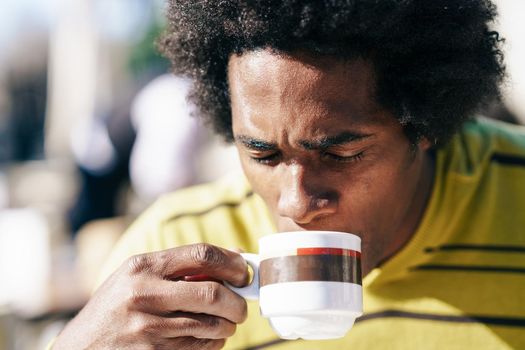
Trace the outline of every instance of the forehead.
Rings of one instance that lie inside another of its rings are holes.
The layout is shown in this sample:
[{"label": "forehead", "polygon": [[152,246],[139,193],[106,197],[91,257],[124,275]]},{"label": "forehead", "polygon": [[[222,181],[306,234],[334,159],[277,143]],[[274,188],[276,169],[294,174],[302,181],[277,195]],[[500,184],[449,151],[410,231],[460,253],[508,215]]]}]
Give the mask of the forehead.
[{"label": "forehead", "polygon": [[375,84],[375,78],[371,64],[363,59],[345,60],[336,57],[316,56],[307,53],[279,54],[265,50],[258,50],[239,55],[230,56],[228,75],[231,90],[241,94],[250,94],[252,98],[258,96],[269,98],[294,98],[323,103],[337,108],[342,102],[345,106],[348,99],[359,103],[361,108],[372,108],[377,107],[374,100]]},{"label": "forehead", "polygon": [[365,124],[369,126],[383,122],[386,114],[392,120],[391,115],[385,112],[375,101],[375,78],[372,64],[363,59],[345,60],[332,57],[318,56],[301,53],[290,55],[282,55],[264,49],[230,57],[228,76],[229,81],[234,134],[241,129],[259,130],[265,133],[286,129],[313,135],[317,129],[322,133],[331,133],[340,129],[342,125],[359,127]]}]

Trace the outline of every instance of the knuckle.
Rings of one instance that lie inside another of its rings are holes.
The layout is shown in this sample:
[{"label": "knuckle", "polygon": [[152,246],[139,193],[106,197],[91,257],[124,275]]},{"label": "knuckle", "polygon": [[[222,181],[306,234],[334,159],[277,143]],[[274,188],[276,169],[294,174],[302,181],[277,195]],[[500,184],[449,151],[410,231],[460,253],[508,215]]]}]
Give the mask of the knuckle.
[{"label": "knuckle", "polygon": [[191,250],[192,259],[197,265],[203,267],[212,265],[219,265],[223,263],[224,259],[223,254],[217,248],[209,244],[201,243],[193,246]]},{"label": "knuckle", "polygon": [[154,321],[156,322],[145,322],[145,323],[142,330],[143,334],[147,334],[157,336],[158,334],[162,334],[169,326],[167,323],[159,321]]},{"label": "knuckle", "polygon": [[173,252],[170,250],[165,250],[167,251],[159,252],[157,256],[160,267],[160,271],[167,271],[169,270],[169,266],[172,266],[175,258]]},{"label": "knuckle", "polygon": [[210,316],[205,318],[205,322],[206,328],[211,329],[209,330],[214,330],[220,327],[222,323],[220,319],[217,317]]},{"label": "knuckle", "polygon": [[140,326],[138,329],[139,332],[144,335],[149,334],[156,334],[158,331],[160,327],[155,323],[154,322],[144,321]]},{"label": "knuckle", "polygon": [[213,339],[217,339],[229,337],[235,333],[236,325],[219,317],[213,316],[206,316],[202,317],[194,318],[191,317],[180,319],[177,326],[181,329],[185,330],[185,334],[194,334],[206,335],[206,338]]},{"label": "knuckle", "polygon": [[131,257],[127,260],[127,266],[128,270],[131,275],[135,275],[146,271],[150,271],[153,267],[153,263],[150,255],[146,254],[142,254],[138,255],[135,255]]},{"label": "knuckle", "polygon": [[148,317],[136,317],[133,323],[132,322],[131,333],[138,339],[147,339],[150,341],[157,341],[160,339],[161,335],[169,326],[168,324],[160,320],[147,318]]},{"label": "knuckle", "polygon": [[128,308],[132,309],[136,309],[149,304],[152,302],[153,296],[149,293],[143,288],[139,286],[136,286],[140,283],[135,283],[135,285],[129,290],[127,298],[127,302]]},{"label": "knuckle", "polygon": [[232,336],[235,332],[236,328],[235,324],[228,321],[219,317],[213,316],[209,316],[203,321],[207,336],[212,339],[216,339],[225,338]]},{"label": "knuckle", "polygon": [[151,328],[152,326],[150,321],[146,320],[147,319],[141,316],[137,316],[130,319],[130,332],[133,337],[138,339],[142,339],[145,335],[151,332]]},{"label": "knuckle", "polygon": [[200,322],[192,318],[183,318],[178,321],[178,328],[183,329],[184,329],[189,332],[187,333],[192,333],[201,326]]},{"label": "knuckle", "polygon": [[203,302],[206,305],[212,305],[217,303],[220,299],[221,295],[220,288],[218,284],[219,283],[210,282],[206,283],[203,287],[198,290],[198,297],[202,303]]}]

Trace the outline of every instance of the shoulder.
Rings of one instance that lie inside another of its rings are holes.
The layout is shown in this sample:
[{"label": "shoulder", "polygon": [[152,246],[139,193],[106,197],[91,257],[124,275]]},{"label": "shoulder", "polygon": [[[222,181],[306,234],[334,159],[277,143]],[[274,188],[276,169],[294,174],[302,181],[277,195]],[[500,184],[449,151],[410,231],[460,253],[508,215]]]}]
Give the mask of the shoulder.
[{"label": "shoulder", "polygon": [[244,176],[238,172],[234,172],[227,175],[216,181],[186,188],[164,195],[158,199],[154,205],[148,210],[147,215],[154,215],[157,220],[167,221],[186,216],[195,216],[221,206],[231,206],[240,205],[254,195],[251,188]]},{"label": "shoulder", "polygon": [[522,168],[525,170],[525,127],[483,118],[477,118],[466,123],[458,134],[454,136],[450,142],[441,152],[444,155],[448,170],[466,176],[475,175],[485,171],[490,165],[504,165]]},{"label": "shoulder", "polygon": [[465,124],[462,133],[468,138],[478,142],[481,145],[489,146],[496,151],[508,152],[512,152],[520,154],[525,154],[525,126],[512,124],[479,117]]},{"label": "shoulder", "polygon": [[253,193],[243,174],[236,171],[214,182],[187,188],[162,196],[134,222],[121,238],[114,248],[103,272],[103,278],[113,271],[127,258],[133,255],[162,250],[193,243],[204,242],[228,248],[238,248],[248,251],[253,250],[260,235],[267,233],[272,230],[272,224],[265,205],[261,198]]},{"label": "shoulder", "polygon": [[[131,242],[142,242],[142,249],[150,251],[166,249],[175,246],[200,242],[204,242],[221,245],[226,236],[214,232],[228,228],[228,237],[235,237],[245,233],[249,227],[245,222],[253,211],[263,205],[254,194],[242,173],[236,172],[227,175],[216,181],[186,188],[162,196],[148,209],[143,213],[124,235],[123,240]],[[237,225],[231,225],[233,220]]]},{"label": "shoulder", "polygon": [[463,129],[451,141],[448,145],[438,152],[436,171],[436,187],[434,191],[433,214],[432,220],[437,232],[436,240],[441,240],[444,231],[450,232],[449,239],[453,242],[511,246],[515,245],[524,246],[525,238],[521,233],[525,223],[525,217],[521,214],[525,209],[525,145],[525,127],[484,119],[478,119],[464,125]]}]

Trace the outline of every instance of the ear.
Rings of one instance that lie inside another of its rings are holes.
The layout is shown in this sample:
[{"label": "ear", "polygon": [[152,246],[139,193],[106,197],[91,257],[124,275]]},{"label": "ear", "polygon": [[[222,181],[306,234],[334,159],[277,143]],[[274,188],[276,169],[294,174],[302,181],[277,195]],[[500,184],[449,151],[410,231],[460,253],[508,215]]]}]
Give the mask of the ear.
[{"label": "ear", "polygon": [[434,143],[430,142],[427,137],[423,137],[419,140],[418,145],[418,147],[423,151],[427,151],[431,148],[433,147]]}]

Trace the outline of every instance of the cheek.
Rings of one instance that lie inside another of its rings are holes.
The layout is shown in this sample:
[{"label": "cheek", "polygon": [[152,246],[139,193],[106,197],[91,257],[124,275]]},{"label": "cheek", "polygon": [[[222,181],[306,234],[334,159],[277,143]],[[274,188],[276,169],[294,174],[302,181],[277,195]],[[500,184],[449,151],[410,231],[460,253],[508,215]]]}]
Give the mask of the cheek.
[{"label": "cheek", "polygon": [[408,205],[409,199],[407,188],[412,180],[409,172],[397,166],[390,164],[381,165],[376,163],[376,165],[359,175],[355,174],[351,175],[342,189],[342,194],[340,206],[340,215],[348,224],[359,230],[366,231],[375,231],[374,227],[384,227],[384,225],[395,225],[396,218],[401,216]]},{"label": "cheek", "polygon": [[341,194],[339,206],[339,217],[346,222],[346,226],[352,227],[353,231],[360,232],[369,231],[371,225],[378,220],[378,215],[385,200],[384,196],[386,187],[382,184],[377,183],[379,178],[375,172],[369,172],[365,175],[348,177],[351,178],[345,182],[341,189]]},{"label": "cheek", "polygon": [[246,177],[251,185],[254,192],[260,195],[271,210],[276,200],[272,200],[272,198],[278,198],[277,187],[272,175],[271,168],[264,167],[256,163],[247,156],[240,154],[241,166]]}]

